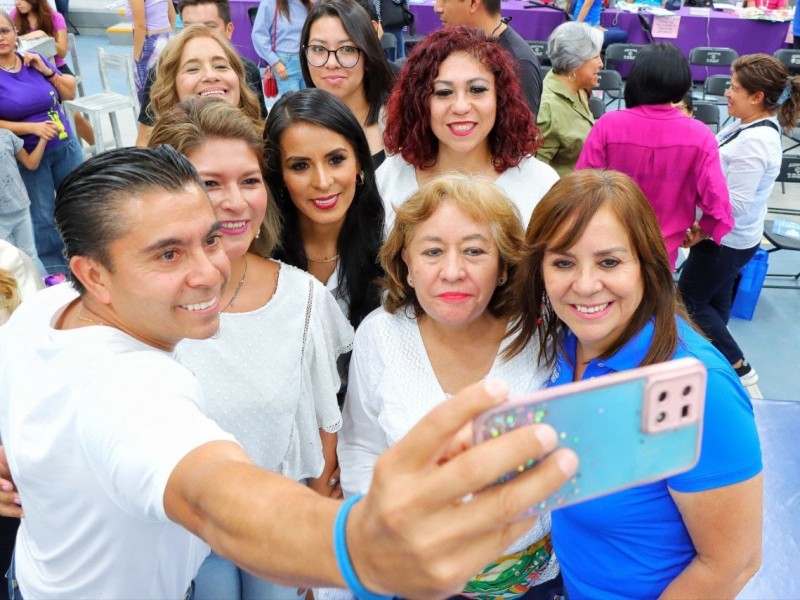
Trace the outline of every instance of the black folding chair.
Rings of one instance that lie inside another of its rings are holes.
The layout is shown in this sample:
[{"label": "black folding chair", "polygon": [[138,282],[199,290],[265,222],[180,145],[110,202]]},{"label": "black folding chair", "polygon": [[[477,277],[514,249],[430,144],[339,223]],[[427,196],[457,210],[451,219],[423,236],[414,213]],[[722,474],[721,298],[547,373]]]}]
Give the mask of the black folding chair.
[{"label": "black folding chair", "polygon": [[738,57],[738,53],[734,49],[723,47],[699,47],[691,49],[688,61],[690,66],[702,67],[706,67],[706,77],[695,81],[698,85],[696,89],[701,93],[705,82],[709,77],[708,69],[712,67],[730,67]]},{"label": "black folding chair", "polygon": [[599,119],[606,111],[606,107],[603,101],[599,98],[593,95],[590,95],[588,103],[590,111],[592,114],[595,120]]},{"label": "black folding chair", "polygon": [[[772,232],[776,221],[770,220],[764,222],[764,236],[773,247],[766,250],[769,253],[774,253],[782,250],[795,251],[800,252],[800,239]],[[787,278],[794,281],[794,285],[780,284],[764,284],[763,288],[784,289],[800,289],[800,286],[797,285],[800,280],[800,272],[795,274],[787,273],[771,273],[767,272],[767,277],[780,278]]]},{"label": "black folding chair", "polygon": [[606,95],[610,100],[604,101],[604,105],[608,108],[615,100],[618,104],[618,108],[621,108],[621,103],[623,95],[623,82],[621,74],[617,71],[613,69],[601,69],[598,74],[598,85],[593,89],[602,91],[605,99]]},{"label": "black folding chair", "polygon": [[[605,56],[604,63],[607,68],[618,70],[620,63],[632,63],[635,59],[639,51],[647,45],[640,44],[616,43],[609,45],[605,50]],[[607,91],[609,97],[615,97],[616,93],[612,90]],[[620,104],[621,106],[621,99],[618,99]],[[624,79],[623,81],[623,90],[624,88]]]},{"label": "black folding chair", "polygon": [[254,22],[259,8],[256,4],[256,6],[252,6],[247,9],[247,14],[251,25],[251,29],[254,24]]},{"label": "black folding chair", "polygon": [[546,65],[550,66],[551,62],[549,57],[547,53],[547,42],[539,40],[527,40],[527,43],[531,48],[539,61],[540,65]]},{"label": "black folding chair", "polygon": [[395,61],[397,57],[397,39],[395,35],[385,33],[380,40],[381,46],[387,59],[391,62]]},{"label": "black folding chair", "polygon": [[712,102],[698,100],[694,102],[694,111],[693,116],[698,120],[718,130],[720,125],[720,114],[718,105]]},{"label": "black folding chair", "polygon": [[772,55],[778,60],[784,64],[790,71],[794,75],[800,74],[800,49],[779,49]]}]

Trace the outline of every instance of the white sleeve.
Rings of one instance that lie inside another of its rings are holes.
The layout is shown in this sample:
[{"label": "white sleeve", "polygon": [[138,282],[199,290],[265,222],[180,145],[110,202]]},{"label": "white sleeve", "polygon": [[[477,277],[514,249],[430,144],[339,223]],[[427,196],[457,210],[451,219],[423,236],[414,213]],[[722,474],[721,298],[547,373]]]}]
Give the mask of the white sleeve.
[{"label": "white sleeve", "polygon": [[310,400],[315,408],[317,427],[333,434],[340,429],[342,420],[337,398],[341,383],[337,366],[337,357],[350,351],[353,345],[353,328],[345,317],[333,296],[321,283],[314,278],[312,304],[307,327],[303,373],[305,381],[304,390],[313,396]]},{"label": "white sleeve", "polygon": [[389,445],[384,432],[378,420],[378,403],[375,398],[377,386],[377,377],[371,377],[370,361],[379,360],[379,353],[370,339],[371,332],[378,334],[377,328],[371,328],[366,320],[360,326],[356,336],[349,372],[348,388],[343,410],[343,425],[339,435],[337,450],[341,472],[340,479],[343,491],[346,497],[359,493],[366,493],[369,488],[375,463],[378,457]]},{"label": "white sleeve", "polygon": [[[201,412],[202,394],[199,385],[191,373],[172,359],[152,350],[114,356],[101,371],[102,376],[93,381],[77,413],[76,432],[89,462],[106,491],[124,511],[137,518],[154,521],[167,521],[163,500],[168,479],[179,462],[191,451],[208,442],[236,440]],[[143,376],[130,377],[132,372]]]},{"label": "white sleeve", "polygon": [[758,135],[747,135],[743,132],[728,159],[726,170],[726,178],[734,220],[747,212],[747,207],[754,199],[757,191],[768,165],[769,150],[764,139]]}]

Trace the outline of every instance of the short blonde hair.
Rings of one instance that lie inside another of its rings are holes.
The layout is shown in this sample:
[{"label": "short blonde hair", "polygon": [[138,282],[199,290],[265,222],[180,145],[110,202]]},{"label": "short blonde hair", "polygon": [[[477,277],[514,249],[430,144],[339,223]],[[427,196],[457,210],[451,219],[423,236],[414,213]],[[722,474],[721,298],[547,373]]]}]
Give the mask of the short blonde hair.
[{"label": "short blonde hair", "polygon": [[509,316],[517,310],[517,303],[511,291],[512,283],[517,271],[518,255],[524,241],[524,232],[519,211],[502,190],[486,179],[454,174],[445,174],[426,183],[397,209],[394,225],[379,253],[379,258],[386,275],[381,282],[387,294],[383,307],[390,313],[412,305],[417,318],[425,314],[416,297],[415,291],[408,283],[408,268],[402,257],[403,250],[408,247],[418,228],[445,202],[451,202],[461,211],[472,219],[489,225],[493,239],[499,250],[501,264],[507,271],[507,284],[496,289],[488,305],[489,312],[495,316]]},{"label": "short blonde hair", "polygon": [[[213,98],[209,99],[192,98],[173,107],[162,115],[155,123],[149,142],[150,148],[163,144],[171,146],[185,156],[203,146],[211,139],[232,139],[244,141],[256,157],[263,177],[265,170],[260,129],[242,111],[222,100]],[[265,191],[268,195],[267,211],[260,228],[261,234],[251,245],[250,251],[265,257],[269,257],[279,242],[280,230],[280,218],[278,208],[270,195],[265,181]]]},{"label": "short blonde hair", "polygon": [[173,106],[180,102],[177,92],[176,81],[184,49],[189,41],[196,38],[210,38],[219,44],[238,79],[240,96],[238,108],[256,122],[260,123],[260,107],[258,99],[246,83],[244,67],[240,57],[228,41],[221,38],[205,25],[197,24],[185,28],[169,41],[161,53],[156,68],[156,78],[151,88],[150,107],[154,121]]}]

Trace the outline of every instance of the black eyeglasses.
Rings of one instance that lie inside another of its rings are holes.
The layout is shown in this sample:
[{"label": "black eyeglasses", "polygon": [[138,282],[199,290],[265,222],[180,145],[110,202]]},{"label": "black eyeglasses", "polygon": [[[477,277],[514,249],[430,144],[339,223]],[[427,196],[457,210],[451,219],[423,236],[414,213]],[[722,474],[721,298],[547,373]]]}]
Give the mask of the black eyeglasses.
[{"label": "black eyeglasses", "polygon": [[359,60],[362,49],[349,45],[342,46],[334,50],[330,50],[322,45],[311,45],[304,47],[305,54],[307,62],[312,66],[317,67],[323,67],[328,61],[332,53],[339,65],[345,68],[351,68],[355,67]]}]

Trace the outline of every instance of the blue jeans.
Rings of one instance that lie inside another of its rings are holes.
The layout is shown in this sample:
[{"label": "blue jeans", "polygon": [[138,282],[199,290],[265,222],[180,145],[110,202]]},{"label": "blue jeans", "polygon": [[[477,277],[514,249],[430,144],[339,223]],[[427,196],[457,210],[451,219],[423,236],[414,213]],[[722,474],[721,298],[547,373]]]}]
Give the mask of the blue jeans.
[{"label": "blue jeans", "polygon": [[627,43],[628,39],[628,33],[624,30],[617,28],[610,28],[603,31],[603,38],[604,36],[602,47],[604,49],[611,44],[616,43]]},{"label": "blue jeans", "polygon": [[306,88],[302,73],[300,61],[298,52],[293,53],[275,52],[286,69],[288,75],[287,79],[281,79],[275,72],[275,76],[278,87],[279,96],[292,91],[296,91]]},{"label": "blue jeans", "polygon": [[54,225],[54,211],[55,191],[68,174],[83,162],[83,152],[77,137],[71,136],[68,140],[51,149],[46,149],[39,166],[34,172],[19,164],[19,171],[31,201],[30,212],[33,225],[37,253],[47,272],[51,274],[68,272],[64,252],[64,245]]},{"label": "blue jeans", "polygon": [[716,347],[732,365],[743,358],[743,353],[727,328],[732,304],[734,284],[740,268],[747,264],[758,249],[758,245],[748,249],[736,249],[724,246],[719,246],[710,240],[705,240],[692,247],[681,271],[678,286],[689,315]]},{"label": "blue jeans", "polygon": [[239,568],[233,563],[221,557],[212,551],[202,564],[194,581],[195,585],[195,600],[217,600],[223,598],[227,600],[294,600],[305,597],[297,594],[297,586],[287,587],[262,580]]},{"label": "blue jeans", "polygon": [[405,57],[404,38],[404,28],[393,28],[391,29],[384,29],[384,33],[387,34],[394,35],[397,41],[397,48],[395,60]]},{"label": "blue jeans", "polygon": [[38,263],[38,256],[36,250],[30,212],[28,208],[23,209],[4,214],[0,214],[0,238],[12,244],[30,257],[34,263]]}]

